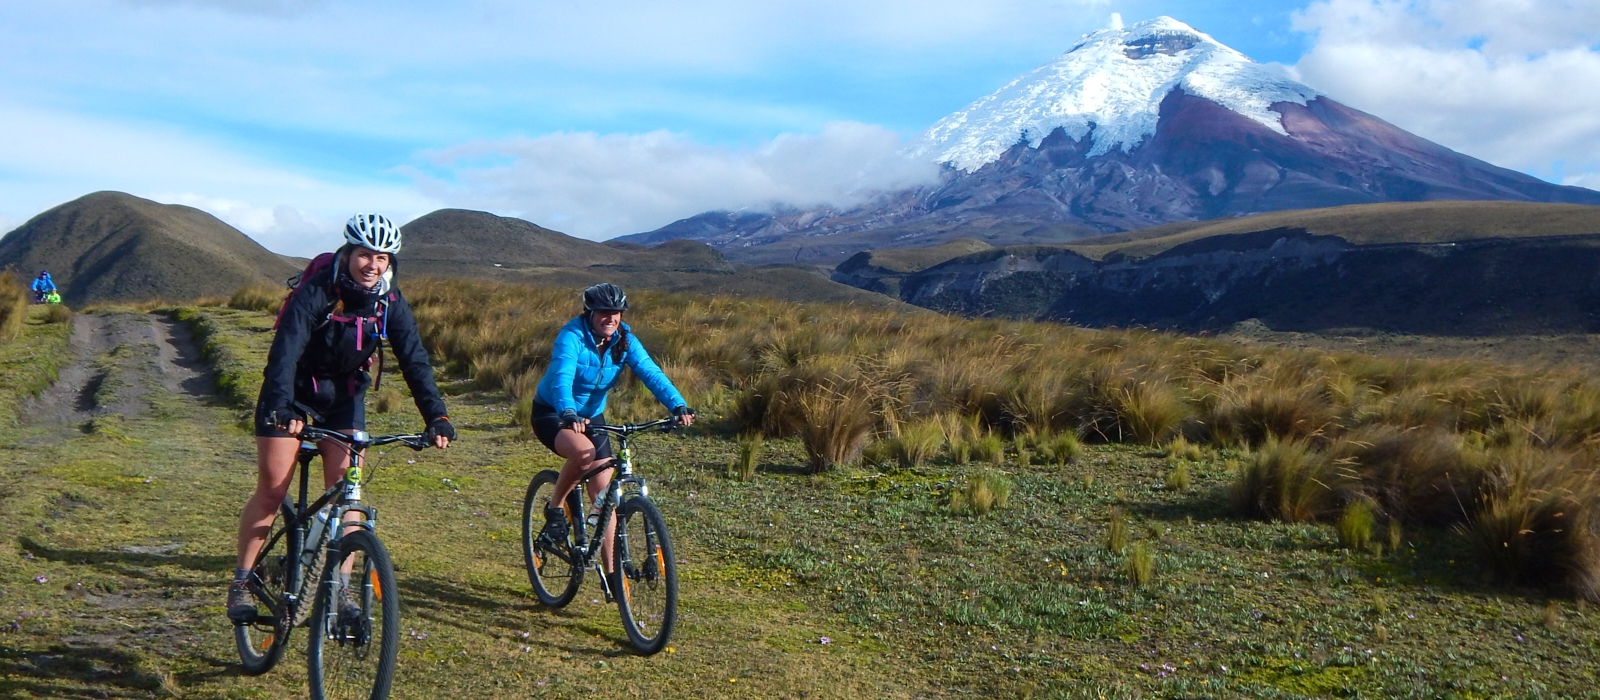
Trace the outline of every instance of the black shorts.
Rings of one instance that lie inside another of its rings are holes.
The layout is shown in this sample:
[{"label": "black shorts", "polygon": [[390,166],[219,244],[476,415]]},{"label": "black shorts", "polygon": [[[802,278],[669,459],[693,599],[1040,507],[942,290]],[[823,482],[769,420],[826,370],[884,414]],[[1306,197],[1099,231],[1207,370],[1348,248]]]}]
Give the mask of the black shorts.
[{"label": "black shorts", "polygon": [[[365,430],[365,395],[371,381],[370,375],[364,371],[358,371],[349,376],[341,378],[324,378],[296,374],[294,390],[295,400],[316,412],[321,419],[315,422],[316,427],[334,431]],[[255,415],[255,435],[259,437],[293,437],[274,426],[264,425],[266,413],[276,407],[266,407],[258,397]]]},{"label": "black shorts", "polygon": [[[554,408],[535,401],[533,405],[531,423],[534,432],[542,444],[555,453],[555,439],[562,426],[562,420]],[[611,457],[612,451],[608,434],[586,431],[585,435],[589,437],[595,448],[595,460]],[[591,423],[605,424],[603,414],[591,419]]]}]

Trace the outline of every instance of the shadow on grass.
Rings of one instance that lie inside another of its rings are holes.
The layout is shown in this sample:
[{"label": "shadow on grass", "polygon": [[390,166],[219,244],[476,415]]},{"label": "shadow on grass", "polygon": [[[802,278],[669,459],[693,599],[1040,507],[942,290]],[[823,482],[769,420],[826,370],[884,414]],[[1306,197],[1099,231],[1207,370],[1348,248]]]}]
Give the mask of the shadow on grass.
[{"label": "shadow on grass", "polygon": [[148,697],[163,688],[163,678],[142,665],[135,654],[106,646],[90,646],[76,647],[57,645],[44,650],[32,651],[0,646],[0,694],[16,696],[84,698],[131,697]]},{"label": "shadow on grass", "polygon": [[176,566],[187,570],[205,572],[231,572],[236,560],[232,555],[178,555],[152,554],[97,550],[57,548],[26,537],[19,538],[20,548],[38,558],[74,565],[87,565],[133,578],[146,579],[158,584],[193,585],[194,581],[153,576],[149,570],[153,567]]}]

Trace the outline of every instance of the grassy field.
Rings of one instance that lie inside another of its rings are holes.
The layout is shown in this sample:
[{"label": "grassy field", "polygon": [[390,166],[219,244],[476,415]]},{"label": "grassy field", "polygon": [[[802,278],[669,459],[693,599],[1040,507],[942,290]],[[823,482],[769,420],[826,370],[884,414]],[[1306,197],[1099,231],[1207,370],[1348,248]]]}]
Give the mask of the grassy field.
[{"label": "grassy field", "polygon": [[[1030,457],[1032,448],[1009,439],[983,461],[960,464],[943,450],[916,467],[854,465],[814,474],[811,455],[798,437],[771,437],[759,448],[754,476],[734,479],[738,401],[708,402],[714,382],[696,384],[697,400],[719,412],[688,437],[653,436],[638,443],[637,460],[672,527],[684,581],[681,623],[669,651],[646,659],[630,654],[614,607],[601,605],[592,580],[567,610],[544,610],[529,593],[518,544],[521,491],[532,474],[557,462],[513,424],[517,392],[488,387],[493,368],[466,366],[445,387],[463,438],[449,450],[382,454],[368,492],[399,569],[404,621],[397,698],[579,697],[608,692],[627,697],[1452,697],[1594,697],[1600,616],[1581,602],[1494,583],[1453,529],[1408,526],[1382,550],[1347,546],[1333,522],[1266,522],[1239,518],[1228,494],[1246,447],[1090,443],[1064,464]],[[223,394],[144,393],[150,407],[121,420],[93,413],[68,437],[27,421],[0,436],[0,697],[297,697],[305,694],[302,632],[279,669],[259,679],[238,676],[222,604],[237,511],[252,483],[252,440],[239,425],[240,403],[271,339],[265,313],[208,308],[177,312],[231,390]],[[1009,499],[986,514],[953,515],[950,496],[980,483],[1009,488]],[[112,349],[101,358],[107,375],[132,378],[94,394],[110,406],[125,385],[156,375],[127,365],[143,355]],[[418,419],[404,400],[398,412],[373,415],[372,432],[415,430]],[[0,343],[8,372],[44,372],[40,357]],[[65,334],[35,322],[24,333],[52,333],[64,344]],[[0,401],[17,402],[18,389],[7,381]],[[667,356],[668,335],[657,335],[651,348]],[[666,324],[665,302],[656,300],[654,319]]]}]

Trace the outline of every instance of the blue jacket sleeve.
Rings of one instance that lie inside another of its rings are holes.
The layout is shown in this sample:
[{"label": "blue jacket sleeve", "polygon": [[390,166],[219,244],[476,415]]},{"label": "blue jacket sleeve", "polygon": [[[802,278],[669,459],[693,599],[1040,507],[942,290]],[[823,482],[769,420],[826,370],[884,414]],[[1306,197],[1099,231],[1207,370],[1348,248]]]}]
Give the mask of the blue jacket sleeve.
[{"label": "blue jacket sleeve", "polygon": [[551,364],[547,370],[553,380],[552,389],[554,395],[549,397],[552,401],[551,406],[559,414],[578,408],[574,400],[572,391],[579,353],[582,348],[580,336],[565,327],[558,334],[553,344]]},{"label": "blue jacket sleeve", "polygon": [[631,336],[625,357],[625,361],[636,375],[662,404],[670,410],[687,404],[670,379],[653,360],[639,341],[637,336]]}]

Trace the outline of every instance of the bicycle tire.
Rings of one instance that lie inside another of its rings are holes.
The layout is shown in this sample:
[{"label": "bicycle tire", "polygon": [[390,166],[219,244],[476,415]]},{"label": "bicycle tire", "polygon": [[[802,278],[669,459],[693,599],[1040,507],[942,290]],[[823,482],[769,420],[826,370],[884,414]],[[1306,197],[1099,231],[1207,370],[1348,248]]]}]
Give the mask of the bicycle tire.
[{"label": "bicycle tire", "polygon": [[[262,584],[253,589],[260,605],[270,599],[269,612],[286,604],[286,593],[297,589],[302,532],[287,527],[295,518],[294,510],[286,496],[279,515],[272,525],[251,569]],[[235,639],[243,673],[251,676],[264,674],[274,668],[281,658],[293,628],[286,614],[271,614],[269,623],[235,624]]]},{"label": "bicycle tire", "polygon": [[[380,540],[369,530],[356,530],[341,537],[338,553],[329,557],[325,579],[318,584],[316,602],[309,626],[308,668],[310,695],[315,700],[386,700],[392,687],[399,641],[399,596],[390,557]],[[333,600],[336,579],[345,561],[353,559],[350,579],[353,600],[363,614],[347,618]]]},{"label": "bicycle tire", "polygon": [[659,652],[668,642],[675,626],[678,597],[678,581],[670,538],[664,520],[656,506],[647,497],[635,496],[624,501],[618,510],[618,519],[613,548],[621,590],[614,591],[624,627],[632,646],[641,654],[650,655]]},{"label": "bicycle tire", "polygon": [[[523,545],[526,568],[530,582],[540,602],[549,607],[564,607],[574,598],[582,582],[584,569],[564,561],[538,540],[544,525],[544,509],[554,492],[559,473],[554,470],[543,470],[531,481],[525,497],[523,512]],[[570,556],[573,538],[582,532],[582,504],[579,489],[575,487],[567,495],[565,511],[568,518],[569,532],[566,555]]]}]

